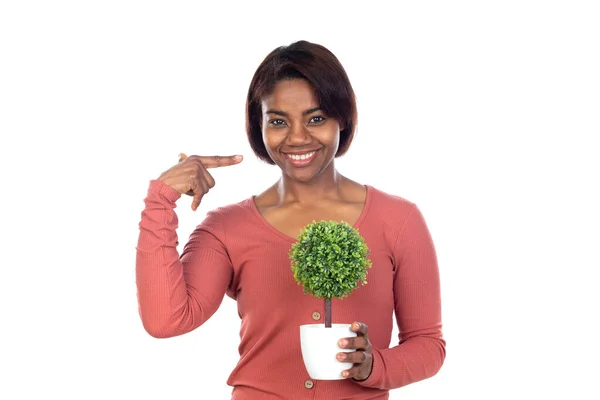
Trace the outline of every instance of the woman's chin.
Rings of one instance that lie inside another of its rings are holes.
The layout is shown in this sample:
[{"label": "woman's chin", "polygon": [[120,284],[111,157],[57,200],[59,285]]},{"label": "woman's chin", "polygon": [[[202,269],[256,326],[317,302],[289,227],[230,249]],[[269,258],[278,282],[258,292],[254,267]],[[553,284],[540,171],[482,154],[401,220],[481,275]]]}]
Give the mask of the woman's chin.
[{"label": "woman's chin", "polygon": [[301,172],[296,171],[292,171],[287,173],[287,176],[294,181],[296,181],[302,183],[308,183],[312,181],[315,176],[311,173]]}]

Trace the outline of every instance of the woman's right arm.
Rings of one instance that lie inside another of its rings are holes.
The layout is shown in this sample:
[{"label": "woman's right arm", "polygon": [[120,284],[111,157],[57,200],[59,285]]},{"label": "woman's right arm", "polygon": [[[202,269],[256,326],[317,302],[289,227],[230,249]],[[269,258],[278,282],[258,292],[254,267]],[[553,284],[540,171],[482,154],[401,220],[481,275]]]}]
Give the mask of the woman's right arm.
[{"label": "woman's right arm", "polygon": [[159,179],[151,181],[141,218],[136,260],[136,280],[140,316],[144,327],[150,335],[161,338],[176,336],[192,331],[213,315],[221,303],[232,276],[232,266],[222,240],[224,234],[218,212],[209,212],[204,220],[193,232],[180,257],[177,250],[178,240],[176,230],[179,222],[175,212],[176,202],[184,193],[194,197],[192,208],[196,210],[203,195],[214,186],[214,181],[205,168],[237,164],[241,160],[230,157],[183,157],[177,165],[162,174]]}]

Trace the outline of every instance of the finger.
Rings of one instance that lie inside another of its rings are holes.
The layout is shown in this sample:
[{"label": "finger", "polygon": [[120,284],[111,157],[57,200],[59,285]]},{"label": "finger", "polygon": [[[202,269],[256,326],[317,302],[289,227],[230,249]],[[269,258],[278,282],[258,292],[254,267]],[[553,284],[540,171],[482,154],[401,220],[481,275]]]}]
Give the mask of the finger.
[{"label": "finger", "polygon": [[347,362],[355,364],[361,364],[368,361],[369,356],[367,352],[363,351],[354,351],[352,352],[346,352],[338,353],[336,357],[338,361],[343,362]]},{"label": "finger", "polygon": [[196,211],[198,208],[204,195],[208,192],[207,184],[201,180],[197,180],[193,185],[193,199],[192,204],[191,206],[193,211]]},{"label": "finger", "polygon": [[342,372],[342,376],[345,378],[353,379],[358,380],[363,380],[367,378],[369,374],[370,373],[365,370],[368,368],[363,368],[363,367],[362,363],[358,365],[353,367],[349,369]]},{"label": "finger", "polygon": [[203,179],[199,179],[196,175],[198,173],[192,173],[188,178],[188,182],[187,184],[189,189],[185,192],[186,195],[194,197],[198,192],[202,192],[204,189],[203,185],[201,184],[202,180]]},{"label": "finger", "polygon": [[191,207],[193,211],[196,211],[198,208],[201,202],[204,192],[203,192],[199,190],[197,191],[195,191],[193,201]]},{"label": "finger", "polygon": [[362,336],[368,336],[368,326],[365,324],[361,322],[353,322],[351,326],[351,330]]},{"label": "finger", "polygon": [[183,153],[179,153],[179,160],[178,162],[180,163],[184,161],[189,157]]},{"label": "finger", "polygon": [[206,169],[202,169],[204,180],[207,184],[208,188],[206,189],[210,189],[214,187],[215,185],[215,181],[211,174]]},{"label": "finger", "polygon": [[198,156],[201,162],[205,168],[215,168],[234,165],[240,163],[244,158],[240,155],[236,155],[234,156]]},{"label": "finger", "polygon": [[[210,174],[206,169],[202,168],[199,173],[195,180],[195,188],[196,188],[195,192],[199,192],[199,197],[198,203],[195,205],[194,212],[199,206],[200,202],[204,195],[208,193],[211,187],[211,183],[214,187],[214,180]],[[196,199],[198,196],[195,196]]]},{"label": "finger", "polygon": [[356,337],[352,337],[341,339],[338,344],[339,347],[345,349],[359,349],[364,350],[368,349],[370,343],[367,337],[361,336]]}]

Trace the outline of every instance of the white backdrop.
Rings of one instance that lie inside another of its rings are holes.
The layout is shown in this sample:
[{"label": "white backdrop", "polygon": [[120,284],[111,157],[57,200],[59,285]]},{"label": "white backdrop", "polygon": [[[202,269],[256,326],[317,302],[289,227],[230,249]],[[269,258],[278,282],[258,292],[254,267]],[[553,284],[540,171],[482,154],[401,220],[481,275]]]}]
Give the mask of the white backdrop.
[{"label": "white backdrop", "polygon": [[195,332],[176,338],[155,340],[145,333],[138,316],[134,272],[138,225],[148,182],[177,161],[177,153],[212,155],[244,154],[243,164],[213,171],[217,184],[196,213],[191,212],[189,196],[178,201],[181,245],[209,209],[241,200],[264,189],[278,178],[277,169],[256,161],[244,136],[244,101],[249,82],[258,64],[274,48],[303,38],[327,46],[345,65],[359,100],[359,133],[349,153],[338,161],[338,170],[352,178],[413,201],[421,207],[436,243],[440,265],[447,360],[436,377],[391,392],[391,399],[464,399],[553,398],[598,399],[598,314],[599,297],[594,272],[600,267],[599,244],[598,145],[592,142],[600,134],[600,15],[595,1],[457,1],[408,2],[371,5],[357,1],[247,2],[204,5],[200,2],[116,1],[3,1],[0,6],[0,135],[2,239],[0,281],[0,399],[60,398],[65,399],[227,399],[231,389],[224,383],[237,360],[239,320],[234,302],[227,297],[214,317]]}]

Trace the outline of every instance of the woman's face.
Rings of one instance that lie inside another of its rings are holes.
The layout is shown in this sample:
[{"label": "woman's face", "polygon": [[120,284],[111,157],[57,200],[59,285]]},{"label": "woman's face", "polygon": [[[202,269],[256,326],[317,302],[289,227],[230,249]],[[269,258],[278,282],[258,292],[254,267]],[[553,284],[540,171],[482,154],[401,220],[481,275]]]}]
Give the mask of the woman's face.
[{"label": "woman's face", "polygon": [[265,146],[270,157],[281,169],[284,174],[297,181],[308,182],[319,176],[326,170],[333,167],[333,161],[339,145],[340,129],[338,121],[325,115],[318,102],[313,89],[309,83],[303,79],[282,80],[276,85],[271,95],[262,100],[262,135]]}]

